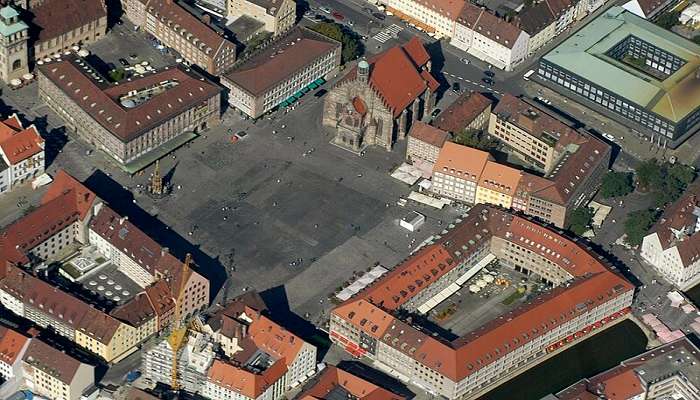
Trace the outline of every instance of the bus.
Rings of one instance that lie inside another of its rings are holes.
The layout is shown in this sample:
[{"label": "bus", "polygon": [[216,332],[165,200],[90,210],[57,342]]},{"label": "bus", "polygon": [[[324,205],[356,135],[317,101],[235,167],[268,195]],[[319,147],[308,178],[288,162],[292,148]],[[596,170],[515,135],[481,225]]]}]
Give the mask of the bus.
[{"label": "bus", "polygon": [[534,70],[530,70],[526,72],[523,77],[524,80],[528,81],[530,80],[530,76],[534,74],[535,71]]}]

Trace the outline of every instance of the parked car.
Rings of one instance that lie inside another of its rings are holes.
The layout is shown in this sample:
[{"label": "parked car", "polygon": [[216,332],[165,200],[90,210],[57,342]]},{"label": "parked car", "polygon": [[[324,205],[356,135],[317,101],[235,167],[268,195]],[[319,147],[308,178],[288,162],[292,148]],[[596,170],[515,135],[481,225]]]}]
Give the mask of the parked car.
[{"label": "parked car", "polygon": [[327,90],[325,89],[318,89],[314,94],[315,97],[319,97],[319,98],[323,96],[327,93]]},{"label": "parked car", "polygon": [[438,108],[436,108],[436,110],[435,108],[431,114],[431,117],[434,118],[438,116],[440,114],[441,110]]},{"label": "parked car", "polygon": [[541,96],[539,96],[535,98],[535,99],[547,105],[551,105],[552,103],[551,101]]},{"label": "parked car", "polygon": [[345,19],[345,17],[340,13],[336,11],[335,10],[332,14],[333,18],[339,21],[341,21]]},{"label": "parked car", "polygon": [[606,139],[612,142],[616,142],[614,141],[616,140],[614,136],[608,133],[602,133],[601,135]]},{"label": "parked car", "polygon": [[454,82],[452,85],[452,91],[456,93],[459,93],[461,89],[459,82]]},{"label": "parked car", "polygon": [[126,59],[122,58],[121,58],[118,60],[121,65],[125,67],[131,66],[130,65],[130,64]]},{"label": "parked car", "polygon": [[461,61],[465,64],[470,64],[470,61],[466,58],[461,58]]},{"label": "parked car", "polygon": [[236,135],[239,139],[242,139],[246,137],[247,136],[247,132],[243,131],[239,131]]},{"label": "parked car", "polygon": [[372,13],[372,16],[377,19],[382,21],[386,19],[386,17],[385,15],[381,13],[375,12],[376,13]]},{"label": "parked car", "polygon": [[493,71],[489,70],[485,70],[484,73],[487,76],[492,78],[496,75],[495,74]]},{"label": "parked car", "polygon": [[327,7],[323,6],[319,8],[321,11],[327,14],[331,14],[331,9]]},{"label": "parked car", "polygon": [[493,79],[486,77],[481,80],[487,85],[492,86],[494,83]]}]

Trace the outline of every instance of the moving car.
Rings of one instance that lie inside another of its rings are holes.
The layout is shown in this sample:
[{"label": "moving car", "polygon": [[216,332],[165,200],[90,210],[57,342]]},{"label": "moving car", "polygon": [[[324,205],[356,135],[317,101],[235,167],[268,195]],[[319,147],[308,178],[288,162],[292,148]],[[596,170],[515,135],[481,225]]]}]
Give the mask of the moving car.
[{"label": "moving car", "polygon": [[452,85],[452,91],[456,93],[459,93],[461,89],[460,86],[459,82],[454,82]]},{"label": "moving car", "polygon": [[461,62],[463,62],[465,64],[470,64],[470,61],[466,58],[461,58]]},{"label": "moving car", "polygon": [[486,77],[481,80],[487,85],[492,86],[494,83],[493,79]]},{"label": "moving car", "polygon": [[331,14],[331,9],[327,7],[323,6],[319,8],[321,11],[327,14]]},{"label": "moving car", "polygon": [[340,13],[336,11],[333,11],[332,14],[333,17],[337,20],[341,21],[345,19],[345,17]]},{"label": "moving car", "polygon": [[440,114],[441,110],[438,108],[436,108],[436,110],[435,108],[431,114],[431,117],[434,118],[438,116]]}]

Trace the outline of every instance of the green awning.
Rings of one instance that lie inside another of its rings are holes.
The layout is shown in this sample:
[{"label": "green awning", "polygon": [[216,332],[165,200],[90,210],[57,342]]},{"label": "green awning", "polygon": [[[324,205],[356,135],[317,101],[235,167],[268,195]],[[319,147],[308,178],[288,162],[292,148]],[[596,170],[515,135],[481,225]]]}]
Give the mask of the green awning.
[{"label": "green awning", "polygon": [[318,86],[315,82],[311,82],[313,83],[310,83],[307,87],[311,89],[315,89],[319,87]]},{"label": "green awning", "polygon": [[320,78],[318,79],[313,82],[320,86],[321,85],[326,82],[324,78]]},{"label": "green awning", "polygon": [[298,98],[297,99],[302,97],[305,94],[301,91],[299,91],[294,94],[294,97]]},{"label": "green awning", "polygon": [[304,93],[306,93],[310,91],[311,89],[307,86],[303,88],[300,90]]},{"label": "green awning", "polygon": [[288,98],[287,97],[286,102],[289,104],[287,105],[294,103],[297,99],[298,98],[292,96]]},{"label": "green awning", "polygon": [[284,101],[279,104],[279,106],[284,107],[290,106],[289,105],[289,104],[287,100]]}]

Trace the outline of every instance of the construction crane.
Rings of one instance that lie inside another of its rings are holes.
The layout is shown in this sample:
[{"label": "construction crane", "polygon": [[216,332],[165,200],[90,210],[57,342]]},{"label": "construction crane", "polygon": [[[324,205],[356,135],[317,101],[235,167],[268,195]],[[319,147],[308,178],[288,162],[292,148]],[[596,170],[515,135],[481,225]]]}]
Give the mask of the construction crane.
[{"label": "construction crane", "polygon": [[180,388],[178,377],[178,352],[184,343],[187,333],[187,327],[182,320],[182,306],[184,290],[190,271],[190,266],[192,259],[191,254],[188,253],[182,267],[181,277],[178,290],[176,293],[175,302],[174,319],[171,332],[168,338],[168,342],[171,346],[172,352],[171,386],[173,391],[178,391]]}]

